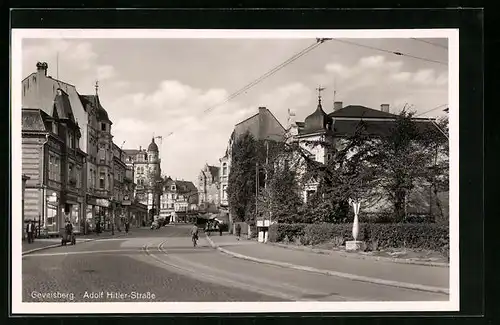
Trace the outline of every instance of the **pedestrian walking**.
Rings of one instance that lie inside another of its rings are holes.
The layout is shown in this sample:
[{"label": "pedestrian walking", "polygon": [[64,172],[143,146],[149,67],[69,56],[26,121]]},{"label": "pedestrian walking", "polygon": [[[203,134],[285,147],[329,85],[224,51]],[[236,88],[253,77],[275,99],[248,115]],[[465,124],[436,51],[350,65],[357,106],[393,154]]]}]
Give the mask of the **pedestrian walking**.
[{"label": "pedestrian walking", "polygon": [[26,230],[28,243],[30,243],[30,245],[33,241],[34,231],[34,223],[30,220],[27,225]]},{"label": "pedestrian walking", "polygon": [[125,222],[125,231],[128,235],[129,229],[129,222],[128,218]]},{"label": "pedestrian walking", "polygon": [[218,227],[220,235],[221,237],[222,235],[222,224],[220,223],[219,222]]}]

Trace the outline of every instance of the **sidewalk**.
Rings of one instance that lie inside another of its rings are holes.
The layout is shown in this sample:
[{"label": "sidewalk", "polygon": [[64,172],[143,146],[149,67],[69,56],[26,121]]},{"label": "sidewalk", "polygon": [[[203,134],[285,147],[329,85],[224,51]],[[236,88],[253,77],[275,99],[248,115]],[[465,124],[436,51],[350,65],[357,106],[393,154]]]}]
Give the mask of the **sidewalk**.
[{"label": "sidewalk", "polygon": [[[34,242],[30,244],[26,240],[22,241],[22,254],[34,251],[38,251],[44,249],[59,246],[61,245],[61,238],[36,238]],[[115,232],[115,235],[113,235],[109,232],[105,232],[98,235],[94,233],[87,235],[76,235],[76,244],[95,240],[99,239],[116,238],[125,235],[125,232]]]},{"label": "sidewalk", "polygon": [[335,276],[338,273],[347,277],[354,275],[353,279],[357,278],[355,277],[380,279],[380,282],[395,282],[407,284],[425,286],[448,289],[449,285],[449,269],[447,268],[408,264],[402,264],[385,261],[358,259],[347,257],[341,253],[324,255],[306,251],[293,250],[277,246],[259,243],[255,241],[243,239],[239,241],[234,236],[228,235],[223,236],[210,236],[210,240],[217,246],[228,253],[233,253],[243,255],[238,257],[249,257],[255,261],[260,260],[265,263],[274,261],[278,264],[287,264],[308,270],[317,271],[331,271]]}]

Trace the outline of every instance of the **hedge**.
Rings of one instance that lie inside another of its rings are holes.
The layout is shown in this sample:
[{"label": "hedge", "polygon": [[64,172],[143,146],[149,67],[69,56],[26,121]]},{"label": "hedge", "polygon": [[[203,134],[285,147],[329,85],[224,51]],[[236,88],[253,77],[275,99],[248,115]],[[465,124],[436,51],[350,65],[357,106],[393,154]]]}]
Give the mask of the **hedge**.
[{"label": "hedge", "polygon": [[[449,230],[446,225],[426,223],[415,224],[407,223],[393,223],[389,224],[385,223],[361,223],[359,229],[358,239],[367,242],[370,247],[381,248],[395,248],[428,249],[443,252],[447,252],[449,248]],[[328,242],[334,242],[338,245],[344,245],[345,241],[352,240],[352,224],[336,224],[322,223],[320,224],[275,224],[270,226],[269,233],[269,240],[272,242],[278,242],[283,241],[286,237],[291,241],[299,242],[305,245],[315,245]]]}]

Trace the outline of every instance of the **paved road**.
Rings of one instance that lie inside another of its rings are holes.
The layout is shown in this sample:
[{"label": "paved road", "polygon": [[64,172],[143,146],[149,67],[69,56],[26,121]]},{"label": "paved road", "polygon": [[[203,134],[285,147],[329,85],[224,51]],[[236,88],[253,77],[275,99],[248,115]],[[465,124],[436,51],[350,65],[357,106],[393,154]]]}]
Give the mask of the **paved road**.
[{"label": "paved road", "polygon": [[233,258],[212,249],[202,235],[197,248],[193,248],[189,235],[189,226],[169,226],[158,230],[136,229],[126,237],[88,242],[79,245],[54,248],[23,257],[23,301],[51,301],[55,302],[70,301],[182,301],[187,302],[204,301],[396,301],[448,300],[448,296],[353,281],[335,277],[271,266]]}]

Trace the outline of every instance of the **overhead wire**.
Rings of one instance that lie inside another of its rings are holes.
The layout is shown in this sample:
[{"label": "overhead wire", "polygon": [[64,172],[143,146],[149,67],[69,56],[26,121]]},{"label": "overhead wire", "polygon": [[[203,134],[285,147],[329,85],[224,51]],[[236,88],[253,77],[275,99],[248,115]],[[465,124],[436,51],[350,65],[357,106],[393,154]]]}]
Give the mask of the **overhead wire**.
[{"label": "overhead wire", "polygon": [[295,54],[291,57],[273,68],[258,78],[252,81],[246,85],[230,95],[223,101],[211,107],[207,108],[204,112],[207,112],[228,102],[256,85],[277,72],[286,66],[290,64],[298,59],[321,45],[324,41],[330,39],[317,39],[316,43],[312,44],[304,49]]},{"label": "overhead wire", "polygon": [[388,50],[372,46],[362,44],[354,42],[338,39],[333,39],[333,40],[338,42],[352,45],[370,49],[395,55],[399,56],[403,56],[411,58],[429,62],[445,65],[449,65],[445,62],[439,61],[425,58],[412,55],[409,54],[396,51]]},{"label": "overhead wire", "polygon": [[444,46],[443,45],[431,42],[430,42],[422,39],[416,38],[410,38],[413,40],[428,44],[433,46],[448,50],[448,47]]},{"label": "overhead wire", "polygon": [[418,117],[420,116],[428,113],[443,107],[448,106],[448,104],[443,104],[438,106],[437,106],[431,109],[417,115],[414,117]]}]

